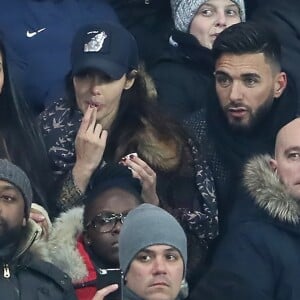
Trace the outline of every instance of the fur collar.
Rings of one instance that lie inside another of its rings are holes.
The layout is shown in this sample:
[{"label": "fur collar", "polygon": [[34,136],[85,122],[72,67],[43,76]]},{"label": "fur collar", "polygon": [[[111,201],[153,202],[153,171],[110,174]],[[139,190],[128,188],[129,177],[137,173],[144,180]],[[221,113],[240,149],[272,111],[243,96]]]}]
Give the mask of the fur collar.
[{"label": "fur collar", "polygon": [[37,243],[36,247],[39,247],[39,252],[43,259],[54,264],[70,276],[73,283],[79,282],[87,276],[88,272],[85,264],[77,248],[77,240],[83,230],[82,219],[83,211],[83,207],[76,207],[60,215],[55,221],[48,240],[42,240]]},{"label": "fur collar", "polygon": [[300,211],[300,203],[291,197],[285,187],[280,181],[277,175],[272,170],[270,167],[269,162],[271,158],[269,155],[260,155],[250,160],[245,167],[244,176],[244,184],[251,195],[251,196],[255,198],[255,202],[273,218],[277,219],[282,222],[286,222],[294,225],[299,223]]},{"label": "fur collar", "polygon": [[157,133],[155,133],[155,129],[145,120],[142,121],[145,123],[145,130],[139,133],[137,139],[138,143],[137,148],[137,152],[153,167],[158,170],[169,172],[175,169],[179,166],[182,155],[183,148],[173,135],[169,140],[161,140],[157,137]]}]

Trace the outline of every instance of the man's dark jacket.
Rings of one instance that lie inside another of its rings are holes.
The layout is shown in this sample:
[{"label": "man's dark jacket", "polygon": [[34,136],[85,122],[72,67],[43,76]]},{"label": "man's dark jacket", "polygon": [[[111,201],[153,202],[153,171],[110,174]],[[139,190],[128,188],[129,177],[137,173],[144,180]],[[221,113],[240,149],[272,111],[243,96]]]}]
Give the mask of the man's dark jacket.
[{"label": "man's dark jacket", "polygon": [[[10,258],[8,256],[0,257],[0,263],[2,266],[2,271],[0,277],[0,283],[1,299],[10,300],[20,299],[25,300],[68,300],[77,299],[70,279],[67,275],[51,264],[40,260],[35,252],[31,250],[29,250],[39,234],[39,230],[33,222],[29,221],[20,243],[14,255]],[[4,249],[0,249],[1,255]]]},{"label": "man's dark jacket", "polygon": [[[277,175],[271,169],[269,162],[272,157],[265,155],[253,158],[246,166],[244,180],[245,190],[240,190],[239,201],[232,214],[228,233],[221,242],[213,261],[213,267],[232,272],[240,276],[263,297],[258,299],[279,300],[300,300],[300,287],[299,283],[300,273],[300,206],[298,200],[292,198],[287,189],[281,182]],[[240,299],[234,295],[232,299]]]}]

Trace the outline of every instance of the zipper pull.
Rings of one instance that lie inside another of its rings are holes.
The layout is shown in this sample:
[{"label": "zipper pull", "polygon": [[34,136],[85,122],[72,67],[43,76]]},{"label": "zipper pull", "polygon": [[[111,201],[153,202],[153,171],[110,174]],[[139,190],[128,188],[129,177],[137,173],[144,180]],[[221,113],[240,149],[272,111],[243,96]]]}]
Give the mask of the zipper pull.
[{"label": "zipper pull", "polygon": [[8,264],[4,264],[3,271],[5,272],[3,274],[4,278],[10,278],[10,270]]},{"label": "zipper pull", "polygon": [[150,4],[150,0],[145,0],[145,4],[148,5]]}]

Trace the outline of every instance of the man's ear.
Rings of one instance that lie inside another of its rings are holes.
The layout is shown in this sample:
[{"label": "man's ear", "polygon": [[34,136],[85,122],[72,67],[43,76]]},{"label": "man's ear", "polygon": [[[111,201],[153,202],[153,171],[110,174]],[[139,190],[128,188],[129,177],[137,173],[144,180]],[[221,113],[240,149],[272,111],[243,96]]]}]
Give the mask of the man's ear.
[{"label": "man's ear", "polygon": [[274,91],[274,98],[279,98],[281,96],[287,85],[287,76],[285,72],[281,72],[277,74],[275,78]]},{"label": "man's ear", "polygon": [[274,159],[270,159],[269,164],[274,173],[277,172],[277,161]]}]

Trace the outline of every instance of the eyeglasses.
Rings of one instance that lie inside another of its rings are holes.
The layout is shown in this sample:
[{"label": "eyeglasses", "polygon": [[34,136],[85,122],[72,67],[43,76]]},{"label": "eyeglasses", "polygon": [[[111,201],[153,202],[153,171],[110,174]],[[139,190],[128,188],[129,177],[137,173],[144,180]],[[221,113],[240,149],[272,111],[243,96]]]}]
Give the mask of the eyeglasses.
[{"label": "eyeglasses", "polygon": [[121,213],[117,214],[108,212],[102,212],[94,217],[86,226],[86,228],[92,227],[94,229],[101,233],[107,233],[112,231],[115,227],[119,221],[122,225],[128,213],[128,212]]}]

